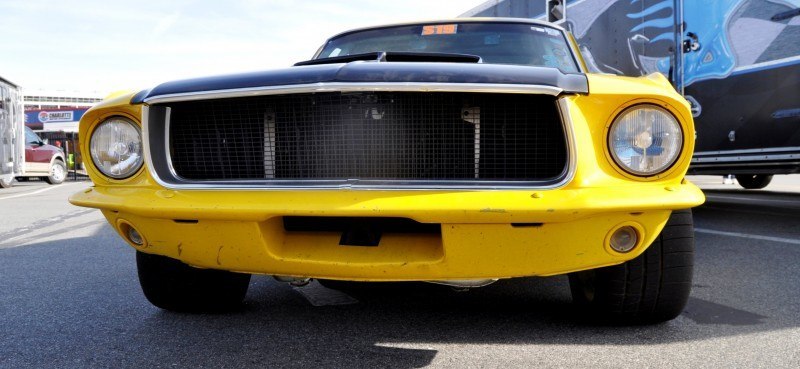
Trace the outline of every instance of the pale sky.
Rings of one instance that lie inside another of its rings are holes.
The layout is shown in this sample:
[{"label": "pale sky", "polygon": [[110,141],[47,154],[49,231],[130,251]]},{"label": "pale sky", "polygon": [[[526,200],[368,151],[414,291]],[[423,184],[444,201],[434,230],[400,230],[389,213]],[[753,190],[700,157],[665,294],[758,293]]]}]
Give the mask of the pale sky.
[{"label": "pale sky", "polygon": [[115,1],[107,0],[0,0],[0,76],[20,85],[26,90],[38,89],[80,91],[98,91],[102,95],[115,90],[147,88],[164,81],[190,77],[286,67],[296,62],[309,59],[326,38],[337,33],[358,27],[397,22],[455,17],[485,2],[485,0],[338,0],[234,0],[230,1],[162,0]]}]

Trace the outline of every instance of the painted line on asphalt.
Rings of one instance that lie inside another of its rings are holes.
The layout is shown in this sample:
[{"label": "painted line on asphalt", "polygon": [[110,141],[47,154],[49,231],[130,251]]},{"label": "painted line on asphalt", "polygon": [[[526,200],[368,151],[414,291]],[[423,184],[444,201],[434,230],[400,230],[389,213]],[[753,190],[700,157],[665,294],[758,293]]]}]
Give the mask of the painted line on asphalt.
[{"label": "painted line on asphalt", "polygon": [[71,185],[78,184],[78,182],[74,182],[76,183],[72,183],[57,185],[50,185],[47,187],[38,190],[2,197],[0,197],[0,201],[8,199],[18,198],[41,193],[62,187]]},{"label": "painted line on asphalt", "polygon": [[99,211],[95,209],[79,209],[77,210],[49,218],[38,220],[26,226],[20,228],[14,229],[0,233],[0,246],[8,244],[25,236],[50,227],[57,226],[63,226],[64,222],[92,213]]},{"label": "painted line on asphalt", "polygon": [[764,202],[781,203],[796,204],[800,205],[800,201],[796,200],[784,200],[766,199],[746,197],[735,196],[706,195],[707,198],[712,199],[735,200],[747,200],[757,202]]},{"label": "painted line on asphalt", "polygon": [[800,245],[800,240],[795,239],[767,236],[735,232],[730,232],[713,230],[701,228],[696,228],[693,230],[697,233],[709,234],[742,238],[761,240],[768,241],[791,244]]},{"label": "painted line on asphalt", "polygon": [[[60,229],[58,230],[51,231],[44,233],[21,235],[0,243],[0,250],[13,248],[27,246],[32,242],[38,242],[49,237],[59,235],[63,235],[66,231]],[[89,229],[93,226],[100,226],[100,229],[107,224],[104,219],[91,221],[74,225],[75,228],[82,231]],[[10,243],[11,241],[15,241],[14,244]]]}]

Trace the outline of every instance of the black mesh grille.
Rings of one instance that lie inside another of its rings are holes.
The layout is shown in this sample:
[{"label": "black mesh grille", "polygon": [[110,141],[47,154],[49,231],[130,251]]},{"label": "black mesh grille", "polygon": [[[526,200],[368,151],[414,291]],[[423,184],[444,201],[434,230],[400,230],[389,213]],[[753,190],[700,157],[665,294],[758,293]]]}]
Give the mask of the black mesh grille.
[{"label": "black mesh grille", "polygon": [[170,118],[170,154],[175,173],[186,180],[345,180],[350,179],[396,181],[434,180],[463,181],[538,181],[555,179],[563,174],[567,160],[565,138],[555,99],[551,96],[515,94],[385,92],[351,93],[326,93],[281,95],[172,103]]}]

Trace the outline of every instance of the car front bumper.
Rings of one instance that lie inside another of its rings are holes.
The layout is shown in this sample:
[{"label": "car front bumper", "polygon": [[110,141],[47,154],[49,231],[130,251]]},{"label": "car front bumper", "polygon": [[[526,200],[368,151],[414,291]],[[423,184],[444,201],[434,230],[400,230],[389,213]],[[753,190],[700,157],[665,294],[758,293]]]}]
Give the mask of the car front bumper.
[{"label": "car front bumper", "polygon": [[[285,276],[374,281],[485,279],[558,274],[622,263],[641,254],[659,234],[673,210],[691,208],[705,201],[702,192],[690,182],[674,185],[636,183],[628,186],[563,189],[543,191],[365,191],[343,190],[311,191],[174,191],[152,186],[132,187],[96,186],[74,195],[69,200],[76,205],[101,209],[112,226],[129,242],[128,227],[136,229],[145,240],[144,245],[130,244],[142,252],[167,256],[197,267]],[[333,232],[296,232],[284,230],[283,216],[340,217],[397,217],[441,225],[441,234],[384,234],[377,247],[340,246],[341,234]],[[623,254],[614,251],[607,245],[611,232],[626,224],[639,230],[640,242],[633,251]]]}]

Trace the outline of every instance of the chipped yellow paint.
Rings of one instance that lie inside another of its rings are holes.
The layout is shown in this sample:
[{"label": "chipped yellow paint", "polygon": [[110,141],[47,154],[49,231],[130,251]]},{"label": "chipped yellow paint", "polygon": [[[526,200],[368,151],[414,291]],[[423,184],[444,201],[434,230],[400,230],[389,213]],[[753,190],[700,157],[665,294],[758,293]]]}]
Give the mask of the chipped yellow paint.
[{"label": "chipped yellow paint", "polygon": [[[638,256],[658,235],[673,210],[691,208],[704,202],[702,191],[684,178],[694,145],[694,128],[688,104],[661,75],[636,78],[589,75],[590,95],[562,96],[570,115],[577,163],[573,179],[561,189],[548,190],[434,191],[367,191],[343,190],[275,191],[235,191],[169,190],[157,185],[145,168],[127,180],[106,179],[87,159],[86,170],[95,184],[95,189],[74,194],[70,199],[73,204],[100,209],[111,224],[116,226],[121,219],[133,225],[145,239],[160,240],[139,250],[175,258],[194,266],[254,273],[355,280],[423,280],[497,278],[558,274],[620,263]],[[649,178],[636,178],[617,168],[606,152],[607,128],[621,110],[638,103],[656,103],[673,113],[682,124],[685,142],[679,160],[668,172]],[[425,223],[441,224],[441,235],[384,234],[378,247],[352,247],[339,245],[339,233],[286,232],[282,223],[282,216],[404,217]],[[100,103],[85,114],[80,125],[80,137],[88,137],[97,124],[111,116],[124,116],[141,123],[141,105],[129,105],[130,93]],[[624,224],[634,224],[643,234],[642,244],[628,254],[609,252],[605,241],[610,231]],[[538,227],[513,227],[511,223],[540,223]],[[82,140],[82,152],[89,153],[88,139]],[[196,224],[173,220],[197,220]]]}]

